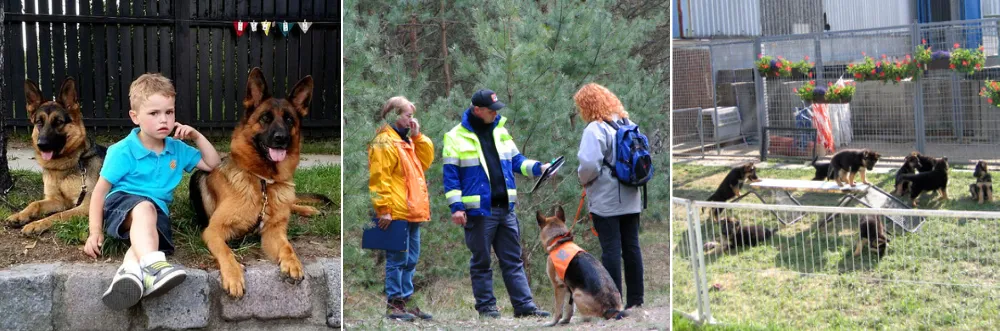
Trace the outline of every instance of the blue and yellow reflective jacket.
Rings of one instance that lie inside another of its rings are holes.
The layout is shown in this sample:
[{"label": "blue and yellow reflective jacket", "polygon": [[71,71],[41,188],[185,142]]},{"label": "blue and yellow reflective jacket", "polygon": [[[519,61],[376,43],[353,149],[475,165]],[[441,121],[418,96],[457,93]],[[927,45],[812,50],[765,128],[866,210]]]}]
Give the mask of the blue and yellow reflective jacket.
[{"label": "blue and yellow reflective jacket", "polygon": [[[480,143],[468,119],[472,116],[471,109],[467,109],[463,115],[462,122],[445,134],[443,145],[443,180],[445,195],[452,213],[463,209],[470,216],[479,216],[490,215],[491,198],[489,173]],[[510,211],[513,212],[517,197],[514,175],[514,169],[524,176],[532,177],[541,175],[541,163],[526,158],[519,152],[511,136],[504,127],[507,118],[499,115],[493,123],[493,135],[506,185]]]}]

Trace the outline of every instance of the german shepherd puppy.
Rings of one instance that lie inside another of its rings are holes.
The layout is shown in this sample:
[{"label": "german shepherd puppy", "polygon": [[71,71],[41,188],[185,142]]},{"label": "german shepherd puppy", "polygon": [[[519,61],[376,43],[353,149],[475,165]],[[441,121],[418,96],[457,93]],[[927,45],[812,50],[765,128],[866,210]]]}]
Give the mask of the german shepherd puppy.
[{"label": "german shepherd puppy", "polygon": [[913,208],[917,206],[917,199],[922,191],[932,191],[937,190],[940,194],[939,200],[947,200],[948,171],[949,167],[946,156],[937,160],[932,171],[906,175],[901,176],[901,179],[912,183],[910,190],[910,196]]},{"label": "german shepherd puppy", "polygon": [[991,176],[988,171],[987,163],[984,161],[978,161],[973,174],[976,179],[976,183],[969,185],[971,196],[975,199],[977,199],[979,204],[983,204],[986,201],[992,201],[992,181]]},{"label": "german shepherd puppy", "polygon": [[898,170],[895,175],[895,189],[893,193],[895,195],[902,195],[909,191],[912,183],[902,180],[902,175],[915,174],[921,168],[923,164],[920,159],[921,155],[918,152],[914,152],[904,158],[902,166]]},{"label": "german shepherd puppy", "polygon": [[5,222],[13,227],[28,223],[21,229],[24,235],[36,235],[45,232],[57,222],[66,221],[73,216],[87,216],[92,190],[99,177],[106,153],[106,147],[95,144],[92,139],[88,139],[81,112],[75,81],[72,77],[66,77],[62,83],[56,101],[50,101],[42,95],[38,85],[29,79],[24,83],[29,120],[33,123],[32,140],[36,159],[42,168],[44,191],[44,199],[32,202],[23,210],[8,217]]},{"label": "german shepherd puppy", "polygon": [[743,226],[740,221],[734,218],[726,218],[722,220],[721,235],[726,239],[723,243],[706,254],[712,254],[719,253],[729,248],[752,247],[765,242],[771,238],[774,234],[776,230],[757,225]]},{"label": "german shepherd puppy", "polygon": [[817,181],[825,181],[829,179],[828,174],[829,176],[830,170],[829,172],[830,162],[817,162],[820,156],[815,156],[810,164],[815,170],[814,178],[810,180]]},{"label": "german shepherd puppy", "polygon": [[867,244],[871,250],[875,250],[880,258],[884,256],[887,245],[891,240],[886,234],[884,225],[879,216],[874,216],[868,215],[861,218],[859,222],[859,239],[855,247],[853,254],[855,257],[860,255],[863,246]]},{"label": "german shepherd puppy", "polygon": [[920,166],[916,169],[920,172],[928,172],[933,170],[934,166],[939,159],[924,155],[915,151],[911,153],[915,155],[920,162]]},{"label": "german shepherd puppy", "polygon": [[880,158],[880,154],[868,149],[856,150],[849,149],[840,151],[834,155],[831,161],[828,177],[833,178],[839,186],[844,186],[845,181],[852,187],[856,186],[854,179],[856,174],[860,172],[863,184],[871,184],[867,181],[866,172],[873,169],[874,166]]},{"label": "german shepherd puppy", "polygon": [[[588,317],[596,317],[606,319],[619,319],[628,315],[622,309],[621,296],[611,276],[598,259],[581,249],[574,255],[567,254],[564,244],[576,246],[572,242],[572,234],[565,224],[565,215],[561,206],[555,206],[555,216],[545,217],[540,210],[536,212],[536,219],[540,229],[540,240],[549,255],[546,270],[555,292],[554,319],[548,326],[553,326],[558,323],[567,324],[573,316],[574,304],[581,314]],[[564,277],[560,277],[555,258],[570,259],[564,271]]]},{"label": "german shepherd puppy", "polygon": [[[740,195],[740,190],[745,182],[758,182],[762,180],[757,176],[756,168],[753,162],[749,162],[735,167],[730,170],[727,175],[720,184],[717,189],[706,201],[726,202]],[[713,219],[718,219],[718,215],[720,211],[718,208],[712,210],[711,214]]]},{"label": "german shepherd puppy", "polygon": [[263,252],[273,261],[279,264],[281,276],[296,284],[304,278],[304,268],[287,238],[288,221],[292,212],[308,217],[317,214],[319,210],[308,206],[298,206],[293,177],[294,172],[299,162],[301,123],[308,113],[313,87],[312,76],[306,76],[295,85],[287,99],[272,98],[260,68],[254,68],[249,74],[247,90],[243,103],[246,111],[233,133],[230,154],[219,167],[210,173],[196,172],[191,176],[190,197],[199,224],[208,225],[201,236],[219,264],[222,288],[232,297],[242,297],[245,291],[243,271],[227,244],[228,240],[241,237],[253,231],[260,231]]}]

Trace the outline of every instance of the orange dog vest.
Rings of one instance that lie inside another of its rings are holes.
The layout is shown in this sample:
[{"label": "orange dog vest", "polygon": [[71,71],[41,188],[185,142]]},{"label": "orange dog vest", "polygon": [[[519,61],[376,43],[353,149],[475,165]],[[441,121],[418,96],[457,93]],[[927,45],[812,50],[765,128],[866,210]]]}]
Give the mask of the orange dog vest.
[{"label": "orange dog vest", "polygon": [[549,258],[552,262],[557,273],[558,279],[562,280],[565,279],[565,274],[569,264],[578,253],[585,251],[577,245],[571,241],[568,241],[558,245],[555,249],[550,250],[549,254]]}]

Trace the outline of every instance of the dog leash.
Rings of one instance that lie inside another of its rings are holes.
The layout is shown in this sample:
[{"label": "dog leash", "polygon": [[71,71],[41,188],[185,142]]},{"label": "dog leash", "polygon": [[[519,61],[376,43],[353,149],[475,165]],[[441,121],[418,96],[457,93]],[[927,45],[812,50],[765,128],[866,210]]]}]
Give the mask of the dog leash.
[{"label": "dog leash", "polygon": [[[569,229],[571,234],[576,224],[580,222],[580,214],[585,201],[586,193],[586,189],[583,189],[579,203],[578,208],[574,217],[574,222]],[[595,237],[599,236],[594,227],[592,225],[591,230]]]}]

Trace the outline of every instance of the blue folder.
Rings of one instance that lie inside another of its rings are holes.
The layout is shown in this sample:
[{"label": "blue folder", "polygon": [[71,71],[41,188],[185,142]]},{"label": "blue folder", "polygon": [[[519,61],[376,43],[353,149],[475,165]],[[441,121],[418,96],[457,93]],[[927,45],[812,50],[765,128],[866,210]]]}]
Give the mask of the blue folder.
[{"label": "blue folder", "polygon": [[380,229],[377,225],[379,219],[373,217],[371,226],[364,229],[362,240],[362,249],[371,249],[393,251],[406,251],[408,238],[408,221],[395,220],[391,221],[389,226],[386,230]]}]

